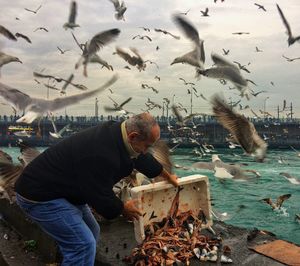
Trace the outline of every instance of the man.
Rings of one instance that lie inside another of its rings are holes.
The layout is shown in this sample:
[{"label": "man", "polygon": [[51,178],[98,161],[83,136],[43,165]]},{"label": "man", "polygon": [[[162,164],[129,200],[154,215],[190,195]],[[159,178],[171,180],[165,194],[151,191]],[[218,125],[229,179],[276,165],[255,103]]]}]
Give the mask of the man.
[{"label": "man", "polygon": [[113,219],[121,214],[130,220],[137,219],[141,214],[140,210],[135,207],[135,201],[131,200],[124,203],[113,193],[112,188],[120,179],[130,174],[134,168],[150,178],[161,176],[177,187],[177,176],[168,173],[156,159],[146,151],[160,138],[160,130],[159,126],[153,117],[146,112],[132,117],[122,123],[110,121],[88,129],[74,135],[47,149],[27,166],[16,183],[17,201],[21,208],[50,235],[57,241],[63,256],[62,265],[82,265],[87,266],[94,265],[96,250],[96,244],[99,237],[100,228],[87,204],[93,207],[99,214],[108,219]]}]

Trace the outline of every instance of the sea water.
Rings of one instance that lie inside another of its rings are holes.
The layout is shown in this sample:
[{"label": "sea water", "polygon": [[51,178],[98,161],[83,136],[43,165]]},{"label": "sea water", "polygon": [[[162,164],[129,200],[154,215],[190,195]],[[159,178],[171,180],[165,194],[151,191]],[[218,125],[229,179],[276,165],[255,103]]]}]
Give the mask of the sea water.
[{"label": "sea water", "polygon": [[[246,181],[225,179],[227,180],[221,180],[215,177],[212,171],[201,169],[191,169],[187,170],[179,169],[174,169],[175,173],[180,177],[195,174],[197,173],[208,176],[210,185],[210,192],[213,204],[212,209],[217,213],[228,213],[221,218],[228,224],[252,229],[255,227],[273,232],[279,238],[294,242],[300,245],[300,223],[295,220],[295,214],[300,214],[300,185],[296,185],[291,183],[278,173],[286,172],[296,177],[300,180],[300,159],[294,151],[286,150],[268,150],[266,160],[263,164],[255,162],[254,158],[243,155],[242,149],[216,149],[201,158],[193,153],[193,149],[182,149],[178,148],[172,155],[173,163],[188,167],[194,163],[200,161],[211,162],[211,154],[217,154],[225,163],[232,163],[249,164],[241,167],[248,169],[253,169],[261,173],[261,178],[254,177]],[[269,205],[259,200],[265,198],[270,198],[275,202],[277,197],[284,194],[293,194],[290,198],[284,202],[281,210],[273,211]],[[11,155],[16,163],[18,162],[17,158],[20,154],[18,148],[10,148],[5,147],[0,148]],[[46,148],[38,148],[41,152]],[[278,163],[281,159],[284,163]]]}]

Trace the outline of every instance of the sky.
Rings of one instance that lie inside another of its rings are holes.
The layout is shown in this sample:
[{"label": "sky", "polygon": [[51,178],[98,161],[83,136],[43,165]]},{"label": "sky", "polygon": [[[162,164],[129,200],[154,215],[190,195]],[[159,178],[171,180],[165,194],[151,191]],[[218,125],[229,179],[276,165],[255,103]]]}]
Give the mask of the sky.
[{"label": "sky", "polygon": [[[300,117],[300,60],[289,62],[281,56],[284,55],[290,58],[300,57],[300,42],[288,47],[285,30],[276,7],[276,2],[280,6],[291,27],[294,36],[300,35],[300,0],[263,0],[259,1],[243,0],[227,0],[223,2],[210,0],[154,0],[150,1],[124,0],[128,10],[124,14],[125,20],[115,20],[113,4],[108,0],[77,0],[78,7],[76,21],[81,26],[71,31],[62,27],[68,19],[71,1],[61,0],[15,0],[11,1],[0,0],[1,11],[0,24],[14,33],[18,32],[26,35],[31,39],[32,45],[21,39],[16,42],[7,39],[0,34],[0,51],[18,57],[24,64],[12,63],[3,66],[1,70],[0,82],[17,89],[33,97],[47,98],[47,89],[42,85],[48,81],[40,79],[41,85],[34,81],[33,71],[66,78],[72,73],[75,75],[74,82],[83,84],[91,90],[101,86],[116,72],[120,77],[111,87],[113,94],[107,89],[98,95],[99,114],[108,115],[103,109],[104,105],[113,106],[108,96],[120,103],[132,96],[132,100],[124,108],[129,111],[139,113],[146,109],[145,103],[148,98],[161,105],[165,96],[173,103],[180,103],[191,112],[190,95],[186,92],[191,86],[185,86],[179,78],[195,83],[195,88],[208,99],[215,93],[223,93],[227,100],[235,102],[240,99],[237,90],[229,90],[230,82],[223,86],[218,80],[201,77],[200,81],[195,78],[195,68],[186,64],[169,65],[173,60],[193,49],[191,41],[186,38],[172,20],[172,14],[189,11],[185,17],[195,25],[204,44],[206,57],[205,68],[210,68],[213,64],[210,56],[212,52],[223,55],[222,48],[230,50],[229,54],[223,57],[232,62],[237,61],[246,66],[251,73],[241,72],[245,78],[253,80],[258,86],[248,85],[256,92],[263,90],[267,91],[247,101],[244,97],[241,102],[242,106],[248,105],[257,113],[265,107],[268,112],[277,117],[277,105],[281,110],[285,99],[288,105],[293,102],[294,117]],[[91,39],[95,34],[113,28],[119,28],[121,32],[118,38],[99,51],[98,55],[112,65],[114,70],[110,71],[95,64],[88,64],[88,78],[83,76],[81,67],[75,71],[74,66],[82,54],[71,35],[72,31],[81,44]],[[158,65],[159,69],[153,64],[147,64],[146,70],[141,72],[131,65],[131,70],[123,68],[129,64],[117,55],[112,55],[117,45],[129,52],[129,47],[136,47],[144,60],[154,61]],[[93,116],[95,112],[95,96],[77,104],[55,112],[54,115],[80,115]],[[193,112],[212,114],[209,101],[193,96]],[[163,29],[181,37],[179,40],[155,31],[154,28]],[[12,114],[12,109],[6,105],[0,104],[0,114]],[[141,88],[141,83],[146,83],[158,90],[159,94]],[[67,96],[82,93],[77,89],[70,86],[67,89]],[[134,35],[149,35],[152,41],[136,39],[132,40]],[[49,99],[61,97],[59,91],[49,90]],[[249,109],[240,111],[237,106],[237,111],[248,116],[253,116]],[[162,109],[154,109],[150,112],[154,115],[162,115]],[[36,14],[27,11],[23,8],[35,9],[43,5]],[[201,16],[200,10],[204,10],[209,9],[208,17]],[[61,55],[57,47],[71,50]],[[246,35],[233,35],[232,32],[250,32]],[[258,8],[254,3],[264,5],[266,12]],[[48,32],[34,30],[38,27],[46,27]],[[149,33],[139,27],[151,28]],[[286,112],[282,112],[279,117],[286,117]],[[256,52],[257,47],[263,52]],[[160,81],[154,78],[159,75]],[[1,104],[6,100],[0,99]],[[62,84],[55,85],[60,88]],[[160,49],[156,50],[157,45]]]}]

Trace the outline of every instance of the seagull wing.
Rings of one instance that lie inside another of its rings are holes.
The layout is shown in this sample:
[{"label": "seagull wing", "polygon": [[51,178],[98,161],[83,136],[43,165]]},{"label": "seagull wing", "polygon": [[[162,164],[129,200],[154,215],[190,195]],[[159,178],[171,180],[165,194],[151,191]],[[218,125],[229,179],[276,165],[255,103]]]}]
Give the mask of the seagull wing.
[{"label": "seagull wing", "polygon": [[122,49],[118,47],[116,47],[116,53],[127,62],[130,62],[132,58],[129,54]]},{"label": "seagull wing", "polygon": [[20,157],[23,161],[26,167],[27,163],[28,164],[38,156],[40,155],[40,151],[39,151],[35,148],[31,147],[27,144],[24,142],[19,142],[18,145],[20,147],[21,157]]},{"label": "seagull wing", "polygon": [[6,37],[7,38],[11,40],[17,41],[17,38],[7,29],[1,25],[0,26],[0,33]]},{"label": "seagull wing", "polygon": [[11,156],[5,152],[0,149],[0,161],[9,163],[13,163],[13,160]]},{"label": "seagull wing", "polygon": [[113,29],[101,32],[95,35],[91,40],[89,44],[87,49],[87,53],[90,55],[95,53],[101,49],[102,47],[115,40],[116,36],[117,38],[120,33],[120,30],[116,28]]},{"label": "seagull wing", "polygon": [[277,198],[277,202],[276,203],[277,207],[278,207],[280,208],[285,200],[289,199],[291,196],[291,194],[286,194],[282,195]]},{"label": "seagull wing", "polygon": [[252,123],[247,120],[244,116],[234,112],[221,96],[216,94],[212,98],[211,102],[213,106],[213,111],[217,118],[220,124],[230,132],[238,143],[240,144],[247,153],[252,154],[257,151],[258,148],[261,148],[263,153],[259,158],[265,155],[267,144],[260,138],[255,129]]},{"label": "seagull wing", "polygon": [[120,5],[119,0],[110,0],[110,2],[112,2],[116,11],[120,8]]},{"label": "seagull wing", "polygon": [[32,100],[30,96],[16,89],[10,87],[1,83],[0,84],[0,97],[2,97],[12,105],[16,108],[22,111],[32,102]]},{"label": "seagull wing", "polygon": [[170,173],[172,172],[172,169],[173,165],[170,157],[170,153],[169,148],[166,142],[162,140],[160,140],[155,143],[155,144],[149,151],[149,153],[153,155],[156,160],[161,163],[164,169]]},{"label": "seagull wing", "polygon": [[282,172],[278,175],[281,175],[287,178],[288,179],[292,178],[292,177],[289,173],[283,172]]},{"label": "seagull wing", "polygon": [[58,133],[60,135],[62,135],[68,128],[69,130],[70,125],[71,124],[68,124],[62,128]]},{"label": "seagull wing", "polygon": [[277,8],[282,20],[285,27],[286,27],[287,33],[289,36],[292,36],[292,34],[290,26],[283,13],[281,9],[278,4],[276,4]]},{"label": "seagull wing", "polygon": [[77,5],[76,1],[72,1],[70,7],[70,13],[68,21],[70,23],[75,24],[75,22],[77,14]]},{"label": "seagull wing", "polygon": [[15,35],[16,37],[20,37],[24,39],[29,43],[31,43],[31,39],[30,41],[29,37],[27,37],[27,36],[20,33],[16,33]]},{"label": "seagull wing", "polygon": [[176,15],[173,17],[175,22],[181,29],[184,32],[185,36],[194,42],[198,45],[200,40],[198,31],[197,30],[192,24],[191,22],[190,22],[186,19],[179,15]]},{"label": "seagull wing", "polygon": [[126,104],[132,100],[132,97],[130,97],[122,103],[121,102],[120,107],[122,107]]},{"label": "seagull wing", "polygon": [[211,53],[211,57],[214,63],[218,66],[227,66],[232,67],[236,69],[238,68],[233,64],[227,60],[223,57],[215,53]]},{"label": "seagull wing", "polygon": [[171,106],[173,107],[171,107],[174,114],[178,120],[179,122],[183,123],[184,120],[182,115],[180,113],[177,106],[173,105]]},{"label": "seagull wing", "polygon": [[86,99],[93,96],[102,91],[113,84],[118,78],[117,74],[116,76],[115,74],[110,80],[100,87],[92,91],[83,93],[76,95],[66,97],[62,98],[57,98],[51,101],[47,101],[49,105],[49,111],[55,111],[55,110],[63,108],[69,105],[71,105],[77,103],[82,100]]}]

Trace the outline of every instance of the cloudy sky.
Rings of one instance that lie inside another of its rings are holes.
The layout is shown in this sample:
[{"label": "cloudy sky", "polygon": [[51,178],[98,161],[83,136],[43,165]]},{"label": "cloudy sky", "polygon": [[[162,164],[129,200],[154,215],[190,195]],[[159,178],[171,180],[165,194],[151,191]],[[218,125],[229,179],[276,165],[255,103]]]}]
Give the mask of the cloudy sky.
[{"label": "cloudy sky", "polygon": [[[291,26],[294,36],[300,35],[300,0],[263,0],[259,1],[243,0],[227,0],[223,2],[210,0],[154,0],[150,1],[124,0],[127,7],[124,21],[117,21],[114,17],[113,4],[108,0],[77,0],[78,12],[76,22],[81,26],[73,31],[79,41],[83,43],[102,31],[113,28],[119,28],[121,32],[117,40],[100,50],[98,54],[113,66],[114,71],[110,71],[95,64],[88,65],[88,79],[82,75],[82,67],[75,71],[74,66],[78,60],[81,52],[71,36],[71,30],[66,30],[61,26],[68,20],[70,1],[66,0],[19,0],[7,1],[1,0],[1,13],[0,24],[14,33],[19,32],[28,36],[32,40],[32,45],[21,39],[16,42],[10,41],[0,34],[0,48],[3,53],[19,57],[24,64],[12,63],[2,66],[0,81],[34,97],[47,98],[47,90],[42,83],[47,81],[39,79],[41,85],[34,81],[33,71],[40,72],[66,78],[73,72],[75,76],[74,82],[83,84],[90,89],[95,89],[105,82],[115,73],[119,73],[119,80],[111,87],[113,94],[108,90],[98,95],[100,114],[106,114],[102,106],[112,104],[108,96],[121,103],[130,96],[134,98],[126,106],[128,110],[137,113],[146,108],[145,103],[148,97],[153,101],[162,105],[164,96],[177,103],[179,102],[190,111],[190,96],[187,92],[188,86],[184,86],[181,77],[196,84],[195,88],[207,98],[217,92],[223,92],[228,100],[236,101],[240,98],[235,90],[229,90],[230,82],[225,85],[216,80],[203,77],[199,80],[195,79],[195,67],[181,64],[170,65],[174,58],[193,50],[191,43],[176,26],[172,20],[172,14],[189,11],[186,17],[197,27],[200,36],[204,41],[206,57],[205,68],[212,67],[211,51],[223,55],[222,48],[230,50],[226,60],[239,62],[247,67],[251,73],[242,72],[243,76],[254,81],[258,86],[250,85],[255,92],[263,90],[267,91],[250,100],[242,99],[241,105],[250,105],[258,114],[266,102],[266,110],[277,116],[277,105],[282,108],[284,98],[289,106],[292,101],[296,117],[300,117],[300,61],[288,62],[282,55],[291,58],[300,57],[300,42],[288,47],[287,37],[275,3],[279,4]],[[158,63],[159,69],[153,64],[148,64],[145,71],[140,72],[133,66],[130,70],[123,68],[128,64],[118,56],[113,54],[116,46],[128,49],[133,46],[138,49],[144,60],[150,60]],[[85,115],[94,115],[95,97],[63,110],[59,110],[54,114]],[[212,113],[209,103],[201,98],[193,97],[193,112]],[[154,28],[164,29],[181,37],[179,40],[155,31]],[[159,94],[141,88],[143,82],[159,90]],[[1,104],[0,109],[1,114],[12,114],[11,108]],[[138,34],[152,37],[152,41],[131,38]],[[76,88],[67,87],[67,95],[81,93]],[[49,99],[61,97],[58,91],[50,90]],[[35,9],[42,4],[41,9],[34,15],[23,8]],[[209,17],[201,16],[200,10],[204,10],[209,7]],[[33,31],[38,27],[46,27],[50,32]],[[267,11],[259,10],[255,3],[263,4]],[[71,50],[61,55],[57,47]],[[151,114],[162,115],[162,110],[154,109]],[[233,35],[232,32],[250,32],[246,35]],[[151,31],[147,32],[138,27],[149,27]],[[251,116],[250,110],[240,111]],[[162,80],[153,79],[158,75]],[[257,47],[263,52],[256,52]],[[0,103],[6,103],[1,98]],[[63,85],[57,84],[58,89]],[[156,50],[157,45],[160,49]]]}]

